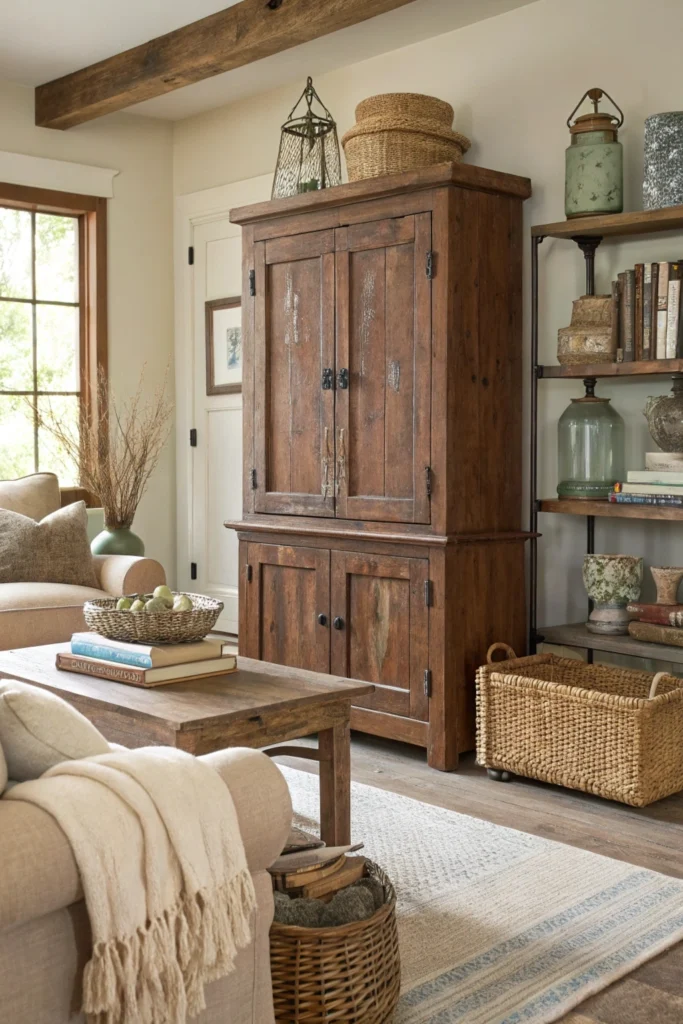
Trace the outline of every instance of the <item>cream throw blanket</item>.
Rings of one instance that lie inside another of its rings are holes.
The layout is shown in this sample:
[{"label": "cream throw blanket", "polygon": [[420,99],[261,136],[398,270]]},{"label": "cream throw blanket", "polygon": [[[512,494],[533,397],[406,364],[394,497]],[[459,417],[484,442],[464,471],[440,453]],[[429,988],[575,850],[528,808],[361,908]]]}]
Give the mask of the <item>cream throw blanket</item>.
[{"label": "cream throw blanket", "polygon": [[255,897],[231,794],[216,771],[190,755],[172,748],[152,747],[61,763],[37,780],[16,785],[4,798],[32,802],[51,814],[70,841],[80,873],[92,930],[93,952],[83,976],[83,1010],[91,1024],[181,1024],[204,1008],[204,984],[230,972],[237,950],[249,942]]}]

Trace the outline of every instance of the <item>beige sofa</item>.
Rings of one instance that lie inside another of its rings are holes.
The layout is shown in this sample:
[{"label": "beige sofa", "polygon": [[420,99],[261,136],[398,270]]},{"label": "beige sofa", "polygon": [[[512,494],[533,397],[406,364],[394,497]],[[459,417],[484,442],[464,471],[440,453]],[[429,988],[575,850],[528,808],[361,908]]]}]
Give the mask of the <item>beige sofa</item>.
[{"label": "beige sofa", "polygon": [[[0,800],[0,1020],[5,1024],[82,1024],[83,1018],[78,1012],[82,970],[90,955],[90,932],[77,869],[68,841],[52,817],[34,805]],[[233,974],[206,987],[207,1009],[194,1019],[192,1024],[273,1024],[268,936],[273,912],[272,884],[266,870],[284,847],[291,824],[291,803],[288,788],[280,771],[267,756],[256,750],[230,749],[203,757],[219,771],[233,797],[258,900],[251,944],[240,952]]]},{"label": "beige sofa", "polygon": [[[101,588],[79,587],[54,583],[0,583],[0,650],[68,641],[74,632],[85,628],[82,610],[84,602],[89,599],[139,592],[152,592],[156,586],[166,582],[163,567],[154,559],[120,556],[94,556],[94,569]],[[50,473],[40,473],[14,481],[0,481],[0,507],[40,520],[60,507],[61,497],[57,476]]]}]

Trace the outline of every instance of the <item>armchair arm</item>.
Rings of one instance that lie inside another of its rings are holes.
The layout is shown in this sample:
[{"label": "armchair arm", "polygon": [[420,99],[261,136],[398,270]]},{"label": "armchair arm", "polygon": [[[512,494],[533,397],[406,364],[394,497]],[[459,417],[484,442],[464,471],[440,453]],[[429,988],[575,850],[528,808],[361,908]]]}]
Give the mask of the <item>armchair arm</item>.
[{"label": "armchair arm", "polygon": [[121,596],[134,593],[150,593],[158,586],[166,582],[165,572],[160,563],[155,560],[145,557],[121,555],[95,555],[92,562],[101,588],[113,596]]}]

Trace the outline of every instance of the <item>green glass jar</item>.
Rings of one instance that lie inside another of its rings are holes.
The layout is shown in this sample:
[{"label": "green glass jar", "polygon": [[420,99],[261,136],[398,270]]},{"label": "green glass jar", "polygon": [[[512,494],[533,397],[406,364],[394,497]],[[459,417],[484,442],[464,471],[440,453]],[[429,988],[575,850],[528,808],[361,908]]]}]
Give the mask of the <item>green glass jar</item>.
[{"label": "green glass jar", "polygon": [[[565,211],[567,219],[581,216],[620,213],[623,209],[623,151],[618,139],[618,130],[623,123],[623,115],[619,109],[619,117],[598,111],[598,102],[604,95],[611,100],[601,89],[591,89],[584,95],[567,122],[570,129],[571,143],[566,152],[565,195]],[[587,96],[594,102],[594,112],[578,116],[573,124],[572,118]]]},{"label": "green glass jar", "polygon": [[624,479],[624,421],[608,400],[594,395],[595,378],[585,378],[584,383],[587,393],[581,398],[573,399],[560,418],[558,425],[558,466],[559,474],[558,495],[562,498],[603,499],[608,497],[615,483]]}]

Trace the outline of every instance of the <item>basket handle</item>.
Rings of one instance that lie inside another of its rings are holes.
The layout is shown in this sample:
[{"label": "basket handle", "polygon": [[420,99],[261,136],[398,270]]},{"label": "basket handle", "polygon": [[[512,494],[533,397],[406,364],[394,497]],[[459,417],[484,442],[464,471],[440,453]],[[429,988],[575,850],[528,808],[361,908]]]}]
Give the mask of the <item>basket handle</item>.
[{"label": "basket handle", "polygon": [[649,699],[652,699],[656,696],[659,683],[663,677],[668,675],[669,673],[664,671],[660,671],[654,676],[649,693]]},{"label": "basket handle", "polygon": [[[508,645],[502,642],[498,642],[491,645],[488,650],[486,656],[487,664],[490,666],[503,661],[512,660],[517,658],[515,651]],[[494,660],[493,655],[496,650],[503,650],[506,656],[503,658]]]}]

